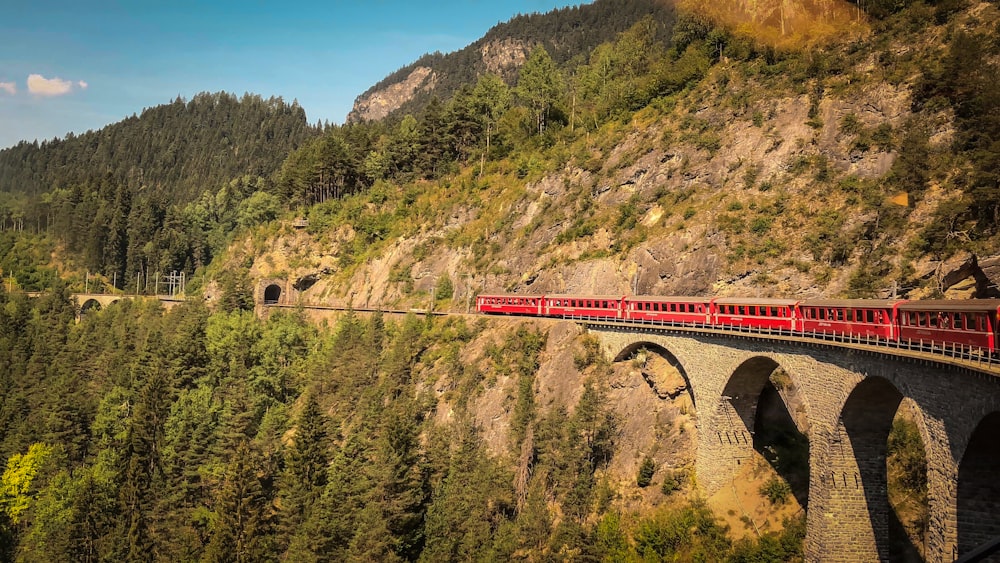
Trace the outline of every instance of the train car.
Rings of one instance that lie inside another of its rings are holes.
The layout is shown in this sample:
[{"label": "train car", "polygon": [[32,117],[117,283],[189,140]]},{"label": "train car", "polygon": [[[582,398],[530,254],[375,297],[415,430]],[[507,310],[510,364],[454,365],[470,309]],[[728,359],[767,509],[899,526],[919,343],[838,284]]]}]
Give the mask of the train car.
[{"label": "train car", "polygon": [[943,349],[968,348],[977,348],[996,355],[998,351],[998,315],[1000,315],[1000,299],[984,299],[980,300],[932,300],[910,301],[898,306],[899,316],[899,341],[909,346],[924,347],[932,346]]},{"label": "train car", "polygon": [[796,308],[799,302],[792,299],[758,298],[717,298],[713,300],[712,322],[719,328],[751,329],[780,332],[789,332],[797,329],[795,316]]},{"label": "train car", "polygon": [[842,336],[846,339],[857,340],[894,340],[896,336],[897,308],[906,300],[823,299],[825,300],[804,300],[799,303],[797,311],[797,330],[807,335],[817,334]]},{"label": "train car", "polygon": [[547,295],[544,300],[543,314],[549,316],[576,318],[603,319],[622,319],[623,296],[584,296],[562,295]]},{"label": "train car", "polygon": [[712,299],[707,297],[671,297],[649,296],[633,296],[625,298],[625,305],[624,318],[630,320],[663,324],[706,325],[711,324]]},{"label": "train car", "polygon": [[543,314],[542,306],[544,302],[544,295],[487,295],[477,295],[476,306],[478,312],[487,314],[528,315],[537,316]]}]

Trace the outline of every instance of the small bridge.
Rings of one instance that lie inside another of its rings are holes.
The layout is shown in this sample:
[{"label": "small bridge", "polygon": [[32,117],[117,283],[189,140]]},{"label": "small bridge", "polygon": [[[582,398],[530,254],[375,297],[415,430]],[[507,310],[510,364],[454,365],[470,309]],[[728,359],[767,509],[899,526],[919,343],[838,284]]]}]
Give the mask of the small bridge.
[{"label": "small bridge", "polygon": [[[71,296],[75,303],[78,317],[83,315],[90,311],[100,310],[116,302],[124,299],[127,300],[137,299],[150,300],[155,299],[169,307],[185,301],[185,297],[181,295],[152,295],[106,294],[84,293],[73,293]],[[42,296],[46,292],[26,292],[27,296],[34,298]]]}]

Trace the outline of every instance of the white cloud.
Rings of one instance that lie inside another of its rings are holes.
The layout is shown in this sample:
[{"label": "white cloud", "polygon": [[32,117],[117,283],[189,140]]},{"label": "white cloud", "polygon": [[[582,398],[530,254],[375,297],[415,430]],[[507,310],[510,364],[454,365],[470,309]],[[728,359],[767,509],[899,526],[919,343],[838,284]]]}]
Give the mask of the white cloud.
[{"label": "white cloud", "polygon": [[78,86],[82,89],[86,89],[88,87],[88,83],[82,80],[77,82]]},{"label": "white cloud", "polygon": [[[67,94],[72,91],[75,86],[73,82],[55,77],[56,78],[47,79],[38,74],[30,74],[27,80],[28,91],[34,95],[43,96],[58,96]],[[85,87],[82,81],[76,84],[81,88]]]},{"label": "white cloud", "polygon": [[16,84],[13,82],[0,82],[0,91],[4,91],[11,95],[15,95],[17,91]]}]

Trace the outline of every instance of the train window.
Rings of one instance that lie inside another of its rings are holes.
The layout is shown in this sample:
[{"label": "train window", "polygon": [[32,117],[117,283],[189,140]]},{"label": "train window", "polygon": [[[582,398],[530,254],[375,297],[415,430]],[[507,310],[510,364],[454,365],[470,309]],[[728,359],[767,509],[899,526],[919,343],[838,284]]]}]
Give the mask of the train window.
[{"label": "train window", "polygon": [[954,319],[954,328],[960,330],[964,329],[966,324],[965,321],[965,313],[956,313]]}]

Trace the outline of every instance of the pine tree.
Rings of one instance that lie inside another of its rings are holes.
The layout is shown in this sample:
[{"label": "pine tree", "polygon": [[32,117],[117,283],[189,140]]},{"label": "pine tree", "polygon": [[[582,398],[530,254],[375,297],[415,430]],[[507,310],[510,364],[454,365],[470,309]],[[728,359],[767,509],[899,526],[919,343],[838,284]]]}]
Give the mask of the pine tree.
[{"label": "pine tree", "polygon": [[322,413],[314,395],[310,394],[306,401],[295,429],[294,442],[288,451],[281,488],[282,526],[287,537],[292,537],[307,518],[313,507],[323,492],[327,481],[329,460],[329,448],[326,429],[327,419]]},{"label": "pine tree", "polygon": [[271,559],[266,546],[270,523],[267,511],[268,500],[258,477],[258,455],[247,442],[242,442],[237,448],[227,468],[223,483],[215,501],[214,520],[211,537],[202,560],[214,563],[247,563]]}]

